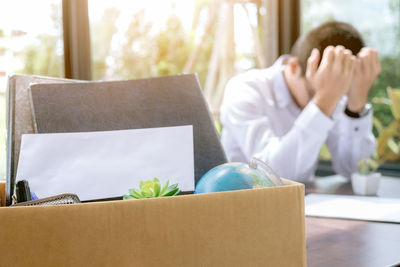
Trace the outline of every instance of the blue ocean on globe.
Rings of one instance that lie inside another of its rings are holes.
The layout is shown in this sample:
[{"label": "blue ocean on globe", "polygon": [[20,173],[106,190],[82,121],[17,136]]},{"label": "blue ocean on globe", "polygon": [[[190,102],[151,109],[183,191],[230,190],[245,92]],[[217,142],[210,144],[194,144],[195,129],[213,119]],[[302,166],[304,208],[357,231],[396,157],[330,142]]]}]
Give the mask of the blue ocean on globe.
[{"label": "blue ocean on globe", "polygon": [[205,174],[201,178],[197,184],[194,193],[204,193],[226,191],[236,190],[251,189],[257,187],[269,187],[274,185],[265,173],[259,170],[249,167],[249,165],[244,163],[232,162],[234,163],[226,163],[218,166],[212,169]]}]

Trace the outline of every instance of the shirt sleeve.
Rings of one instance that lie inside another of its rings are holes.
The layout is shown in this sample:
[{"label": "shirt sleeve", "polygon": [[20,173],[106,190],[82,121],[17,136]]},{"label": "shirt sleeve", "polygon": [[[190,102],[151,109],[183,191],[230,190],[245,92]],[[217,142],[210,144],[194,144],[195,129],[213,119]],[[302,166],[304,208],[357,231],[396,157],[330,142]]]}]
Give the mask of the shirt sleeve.
[{"label": "shirt sleeve", "polygon": [[227,102],[223,106],[221,113],[221,120],[225,129],[233,134],[242,151],[249,160],[252,156],[257,157],[266,162],[282,177],[304,182],[309,180],[312,176],[315,169],[315,165],[321,148],[327,137],[329,131],[333,126],[334,122],[321,111],[312,101],[304,108],[292,127],[284,136],[278,137],[274,132],[271,126],[271,119],[262,112],[262,107],[265,103],[260,94],[249,85],[243,85],[240,92],[223,100]]},{"label": "shirt sleeve", "polygon": [[328,135],[327,141],[327,145],[332,157],[332,165],[335,172],[345,177],[350,178],[352,173],[357,170],[357,164],[361,159],[370,157],[372,154],[376,144],[376,142],[372,132],[372,109],[367,115],[361,118],[352,118],[341,112],[335,120],[334,126]]}]

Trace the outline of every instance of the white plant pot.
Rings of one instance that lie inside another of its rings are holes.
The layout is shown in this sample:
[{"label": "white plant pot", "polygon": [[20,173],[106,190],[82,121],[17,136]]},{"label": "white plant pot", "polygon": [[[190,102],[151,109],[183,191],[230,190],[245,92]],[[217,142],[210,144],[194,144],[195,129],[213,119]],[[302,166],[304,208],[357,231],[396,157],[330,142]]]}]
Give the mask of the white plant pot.
[{"label": "white plant pot", "polygon": [[364,175],[359,173],[353,173],[351,179],[352,184],[353,192],[358,195],[369,195],[371,196],[376,195],[379,188],[380,181],[381,175],[380,173],[373,173],[368,175]]}]

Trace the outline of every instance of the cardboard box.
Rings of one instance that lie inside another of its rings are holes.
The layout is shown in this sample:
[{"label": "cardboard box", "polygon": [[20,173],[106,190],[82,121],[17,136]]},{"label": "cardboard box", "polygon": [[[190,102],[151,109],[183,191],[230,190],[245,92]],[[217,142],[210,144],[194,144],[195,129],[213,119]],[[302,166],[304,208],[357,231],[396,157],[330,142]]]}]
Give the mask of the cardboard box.
[{"label": "cardboard box", "polygon": [[304,203],[304,185],[285,180],[286,185],[281,187],[171,197],[123,201],[116,201],[45,207],[0,207],[0,266],[297,266],[306,266]]},{"label": "cardboard box", "polygon": [[5,206],[5,181],[0,181],[0,206]]}]

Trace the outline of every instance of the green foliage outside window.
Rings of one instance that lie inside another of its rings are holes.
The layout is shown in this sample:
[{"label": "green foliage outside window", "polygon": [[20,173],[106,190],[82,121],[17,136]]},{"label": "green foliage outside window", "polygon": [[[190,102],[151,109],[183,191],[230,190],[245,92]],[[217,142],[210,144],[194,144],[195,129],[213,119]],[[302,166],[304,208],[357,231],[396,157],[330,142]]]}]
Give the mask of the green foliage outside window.
[{"label": "green foliage outside window", "polygon": [[[58,32],[57,36],[53,33],[42,33],[37,36],[35,42],[27,44],[17,55],[22,57],[23,67],[20,69],[15,70],[15,73],[30,74],[54,77],[64,77],[63,69],[64,61],[63,62],[62,28],[62,21],[60,5],[52,4],[50,17],[53,24],[53,28]],[[28,33],[20,33],[24,35]]]},{"label": "green foliage outside window", "polygon": [[388,86],[387,93],[389,98],[378,99],[380,103],[389,107],[391,111],[393,119],[389,125],[385,126],[382,125],[379,120],[374,120],[375,126],[378,132],[377,143],[376,155],[377,159],[381,162],[390,161],[396,161],[400,160],[400,89],[393,89]]},{"label": "green foliage outside window", "polygon": [[[94,79],[134,79],[168,75],[178,74],[183,72],[190,56],[195,48],[195,42],[196,34],[193,29],[188,35],[185,29],[181,19],[173,13],[171,13],[162,28],[158,29],[156,24],[146,18],[145,10],[139,10],[132,13],[129,24],[126,30],[123,34],[124,42],[119,45],[119,51],[113,50],[111,44],[114,37],[118,33],[118,29],[115,25],[120,13],[118,9],[112,7],[105,9],[101,21],[91,22],[92,53],[94,68]],[[204,84],[206,78],[210,56],[212,51],[214,35],[204,37],[196,63],[191,72],[196,72],[199,76],[201,83]],[[113,62],[107,65],[106,60],[112,58]],[[207,2],[196,7],[201,10]],[[197,10],[187,12],[193,12],[199,16]],[[153,32],[157,28],[159,32]]]}]

